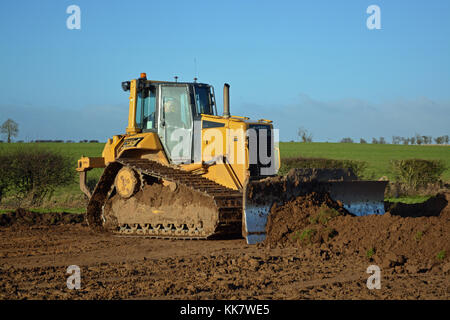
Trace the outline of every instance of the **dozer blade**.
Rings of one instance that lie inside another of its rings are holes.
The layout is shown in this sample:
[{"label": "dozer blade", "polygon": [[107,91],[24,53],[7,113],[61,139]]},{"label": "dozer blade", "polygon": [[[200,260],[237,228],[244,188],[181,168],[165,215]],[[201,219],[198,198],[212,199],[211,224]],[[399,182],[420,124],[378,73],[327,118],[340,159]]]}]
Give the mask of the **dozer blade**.
[{"label": "dozer blade", "polygon": [[284,177],[275,177],[257,181],[249,181],[244,188],[243,201],[243,232],[248,244],[254,244],[265,240],[266,234],[266,227],[268,216],[273,205],[279,206],[299,196],[302,196],[312,192],[328,192],[333,200],[342,202],[345,209],[356,216],[361,216],[375,214],[384,214],[384,193],[388,181],[300,181]]}]

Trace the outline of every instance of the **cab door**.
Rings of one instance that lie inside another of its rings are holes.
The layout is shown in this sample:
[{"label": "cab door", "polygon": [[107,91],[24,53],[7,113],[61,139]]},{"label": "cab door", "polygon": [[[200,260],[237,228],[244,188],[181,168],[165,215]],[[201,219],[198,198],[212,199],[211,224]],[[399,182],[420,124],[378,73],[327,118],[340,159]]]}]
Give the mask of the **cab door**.
[{"label": "cab door", "polygon": [[193,118],[191,102],[191,98],[188,86],[183,84],[165,84],[160,86],[159,95],[159,125],[158,134],[164,147],[166,153],[171,163],[179,164],[191,162],[192,146]]}]

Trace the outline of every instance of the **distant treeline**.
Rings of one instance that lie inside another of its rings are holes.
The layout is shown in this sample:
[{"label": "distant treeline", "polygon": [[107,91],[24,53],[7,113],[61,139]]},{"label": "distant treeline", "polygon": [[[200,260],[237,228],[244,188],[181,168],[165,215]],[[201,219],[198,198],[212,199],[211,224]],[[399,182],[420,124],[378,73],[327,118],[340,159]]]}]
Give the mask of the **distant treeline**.
[{"label": "distant treeline", "polygon": [[[97,140],[81,140],[77,142],[72,140],[33,140],[28,142],[29,143],[99,143],[99,141]],[[18,143],[24,143],[24,141],[23,140],[19,140],[15,142]],[[1,140],[0,139],[0,143],[2,143],[5,141]]]},{"label": "distant treeline", "polygon": [[[408,137],[394,136],[392,138],[392,144],[397,144],[397,145],[401,144],[406,145],[425,145],[436,144],[449,144],[449,136],[447,135],[437,137],[433,138],[432,136],[426,136],[418,134],[412,137]],[[386,144],[388,143],[384,137],[375,138],[375,136],[370,143],[375,144]],[[353,139],[348,137],[341,139],[340,143],[355,143]],[[361,138],[359,143],[363,144],[368,143],[365,139]]]}]

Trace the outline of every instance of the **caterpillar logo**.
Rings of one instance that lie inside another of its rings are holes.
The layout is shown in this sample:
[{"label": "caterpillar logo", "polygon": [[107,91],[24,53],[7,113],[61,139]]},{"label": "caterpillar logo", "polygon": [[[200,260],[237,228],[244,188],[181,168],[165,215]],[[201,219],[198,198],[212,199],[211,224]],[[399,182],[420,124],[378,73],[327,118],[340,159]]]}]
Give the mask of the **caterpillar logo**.
[{"label": "caterpillar logo", "polygon": [[144,138],[127,138],[129,139],[125,139],[123,144],[122,149],[134,147]]}]

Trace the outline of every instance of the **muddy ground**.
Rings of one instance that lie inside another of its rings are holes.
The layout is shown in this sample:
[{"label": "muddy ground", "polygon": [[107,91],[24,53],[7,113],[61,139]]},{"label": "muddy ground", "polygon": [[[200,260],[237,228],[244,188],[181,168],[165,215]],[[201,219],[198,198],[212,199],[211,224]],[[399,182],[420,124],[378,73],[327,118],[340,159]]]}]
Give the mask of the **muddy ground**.
[{"label": "muddy ground", "polygon": [[[274,215],[285,222],[285,228],[274,230],[265,244],[250,246],[242,239],[205,241],[165,240],[124,237],[92,232],[78,217],[67,214],[53,214],[50,218],[29,214],[25,211],[3,216],[0,220],[0,299],[278,299],[450,299],[450,216],[448,202],[449,194],[443,194],[426,207],[396,205],[389,208],[391,212],[383,216],[355,217],[346,214],[337,207],[324,219],[317,216],[322,207],[317,198],[297,199],[281,208],[272,208]],[[78,265],[81,270],[81,290],[68,290],[66,270],[69,265]],[[381,289],[368,290],[366,284],[368,278],[367,267],[375,264],[381,268]],[[306,229],[317,229],[311,236],[300,239],[300,232]],[[295,228],[290,224],[289,216],[300,222]],[[306,211],[299,203],[309,203]],[[337,204],[328,203],[331,208]]]}]

